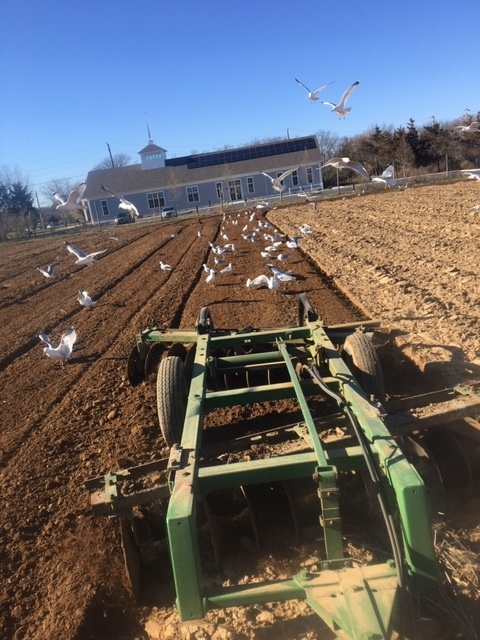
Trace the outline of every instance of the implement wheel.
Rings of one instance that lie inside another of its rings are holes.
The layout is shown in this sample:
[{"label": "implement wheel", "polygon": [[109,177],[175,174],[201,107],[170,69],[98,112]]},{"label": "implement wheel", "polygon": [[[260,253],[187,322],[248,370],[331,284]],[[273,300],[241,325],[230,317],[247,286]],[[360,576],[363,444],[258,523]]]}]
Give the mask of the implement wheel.
[{"label": "implement wheel", "polygon": [[188,396],[184,362],[177,356],[168,356],[161,360],[158,370],[156,390],[157,390],[157,407],[160,429],[163,437],[168,446],[171,447],[176,443],[180,443],[182,436]]},{"label": "implement wheel", "polygon": [[364,392],[369,396],[373,395],[382,404],[385,399],[385,391],[383,375],[380,362],[376,351],[371,341],[368,336],[362,333],[352,333],[345,340],[342,353],[342,357]]}]

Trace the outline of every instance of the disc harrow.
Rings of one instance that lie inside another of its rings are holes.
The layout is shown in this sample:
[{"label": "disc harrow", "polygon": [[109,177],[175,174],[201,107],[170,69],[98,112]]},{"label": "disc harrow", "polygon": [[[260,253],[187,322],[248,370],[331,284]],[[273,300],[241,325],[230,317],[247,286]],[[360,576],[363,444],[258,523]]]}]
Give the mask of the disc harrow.
[{"label": "disc harrow", "polygon": [[[468,486],[472,478],[466,456],[448,424],[479,411],[480,399],[473,390],[452,389],[398,402],[393,413],[387,412],[382,368],[371,338],[380,325],[379,321],[325,326],[305,295],[299,296],[297,325],[277,328],[215,329],[209,308],[202,308],[194,330],[142,330],[127,363],[128,378],[133,385],[156,378],[158,416],[161,433],[170,450],[169,457],[86,481],[94,514],[119,519],[126,565],[134,595],[141,597],[141,565],[169,561],[175,586],[177,608],[182,621],[201,619],[209,609],[302,598],[334,631],[350,638],[390,638],[402,619],[395,611],[415,590],[434,589],[440,578],[432,535],[432,515],[441,503],[444,475],[452,465],[453,457],[438,461],[439,436],[447,440],[450,453],[460,455],[465,464],[458,482]],[[212,564],[218,572],[227,558],[240,554],[260,554],[265,547],[281,549],[291,537],[295,542],[306,541],[316,549],[315,561],[296,560],[297,570],[288,578],[215,586],[206,577]],[[355,529],[362,530],[365,522],[382,523],[386,557],[360,566],[346,543],[351,523],[360,520]],[[255,405],[258,418],[237,423],[208,420],[225,410]],[[274,406],[285,400],[296,405],[294,413],[280,420]],[[364,487],[365,503],[352,502],[352,485]],[[430,410],[422,415],[422,404]]]}]

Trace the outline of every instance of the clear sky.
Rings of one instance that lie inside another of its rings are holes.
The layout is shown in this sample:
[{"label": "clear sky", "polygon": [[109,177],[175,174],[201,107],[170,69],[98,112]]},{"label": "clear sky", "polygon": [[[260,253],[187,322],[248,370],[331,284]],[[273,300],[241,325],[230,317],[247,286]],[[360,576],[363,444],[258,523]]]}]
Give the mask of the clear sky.
[{"label": "clear sky", "polygon": [[[412,117],[418,126],[463,117],[466,108],[475,114],[480,108],[480,4],[455,5],[452,1],[405,0],[401,2],[345,0],[341,1],[231,0],[83,0],[79,2],[64,0],[2,0],[0,7],[0,167],[18,168],[34,190],[40,190],[46,181],[67,178],[80,183],[93,166],[108,156],[107,142],[113,153],[127,153],[135,163],[139,161],[138,151],[147,144],[146,114],[155,143],[167,149],[167,158],[239,145],[280,135],[301,136],[324,130],[343,137],[365,132],[373,126],[402,126]],[[347,87],[357,80],[361,82],[350,98],[351,113],[342,121],[320,102],[310,103],[306,91],[294,81],[296,77],[313,90],[334,80],[319,98],[337,103]]]}]

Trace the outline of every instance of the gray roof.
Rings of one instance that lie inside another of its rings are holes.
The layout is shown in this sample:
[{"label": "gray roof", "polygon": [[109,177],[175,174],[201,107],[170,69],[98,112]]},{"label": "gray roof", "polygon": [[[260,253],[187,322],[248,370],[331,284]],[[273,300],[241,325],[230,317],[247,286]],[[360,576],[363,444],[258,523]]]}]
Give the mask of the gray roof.
[{"label": "gray roof", "polygon": [[153,143],[148,144],[148,145],[138,152],[139,154],[146,153],[151,153],[160,151],[161,152],[166,152],[166,150]]},{"label": "gray roof", "polygon": [[98,198],[104,198],[105,194],[101,188],[102,184],[119,194],[130,194],[176,186],[192,185],[254,174],[264,171],[268,173],[321,162],[319,148],[305,150],[223,164],[189,169],[186,164],[153,169],[143,169],[141,164],[98,170],[89,172],[87,178],[87,187],[83,195],[84,199],[90,200]]}]

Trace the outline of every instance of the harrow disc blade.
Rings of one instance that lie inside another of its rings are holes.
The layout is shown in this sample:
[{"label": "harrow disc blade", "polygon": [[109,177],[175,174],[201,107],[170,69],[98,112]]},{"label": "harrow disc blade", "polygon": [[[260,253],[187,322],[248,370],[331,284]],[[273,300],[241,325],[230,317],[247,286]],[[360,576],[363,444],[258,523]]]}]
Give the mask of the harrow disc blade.
[{"label": "harrow disc blade", "polygon": [[138,350],[136,346],[131,350],[127,362],[127,376],[129,381],[132,386],[136,386],[145,380],[144,368],[144,364]]}]

